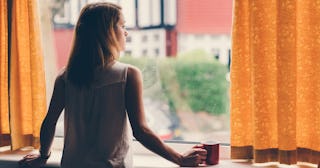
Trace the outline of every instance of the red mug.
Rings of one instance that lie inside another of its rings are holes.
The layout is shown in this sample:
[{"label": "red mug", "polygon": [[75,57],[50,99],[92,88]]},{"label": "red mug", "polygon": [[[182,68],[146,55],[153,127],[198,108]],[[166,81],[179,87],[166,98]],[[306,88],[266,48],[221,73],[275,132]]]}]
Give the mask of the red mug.
[{"label": "red mug", "polygon": [[209,165],[215,165],[219,163],[219,144],[218,142],[208,141],[206,142],[202,142],[201,145],[202,143],[202,148],[206,150],[207,152],[206,164]]}]

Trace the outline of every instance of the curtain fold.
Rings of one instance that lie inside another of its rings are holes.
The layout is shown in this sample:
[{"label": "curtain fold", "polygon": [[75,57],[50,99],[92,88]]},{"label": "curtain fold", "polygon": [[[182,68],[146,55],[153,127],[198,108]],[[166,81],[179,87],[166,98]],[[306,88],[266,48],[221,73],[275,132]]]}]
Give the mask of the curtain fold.
[{"label": "curtain fold", "polygon": [[234,11],[232,41],[231,92],[231,159],[254,159],[255,163],[272,162],[278,162],[286,164],[296,164],[298,161],[316,163],[320,160],[320,94],[320,76],[318,76],[320,59],[319,47],[320,41],[320,0],[275,0],[263,1],[247,0],[234,0]]},{"label": "curtain fold", "polygon": [[[1,126],[5,125],[5,132],[1,132],[0,137],[9,133],[11,138],[9,140],[12,150],[27,146],[39,147],[39,135],[41,123],[45,115],[46,109],[46,105],[45,84],[42,49],[40,43],[40,31],[36,0],[20,0],[18,1],[11,1],[12,5],[11,16],[10,30],[6,29],[1,29],[1,35],[10,33],[10,45],[9,66],[7,65],[1,66],[1,73],[2,75],[2,70],[9,74],[9,79],[8,76],[1,77],[1,82],[7,85],[5,92],[1,93]],[[6,50],[1,55],[1,65],[7,63],[8,65],[8,55]],[[1,39],[1,42],[7,43],[8,39]],[[2,111],[2,109],[10,109],[6,111]],[[3,104],[7,103],[8,108]],[[8,15],[7,11],[3,14]],[[1,88],[5,87],[1,84]]]},{"label": "curtain fold", "polygon": [[8,6],[7,1],[0,1],[0,146],[5,146],[10,144],[10,137],[9,133],[10,133],[9,123],[8,119],[9,119],[9,105],[8,94],[9,96],[8,87],[8,12]]}]

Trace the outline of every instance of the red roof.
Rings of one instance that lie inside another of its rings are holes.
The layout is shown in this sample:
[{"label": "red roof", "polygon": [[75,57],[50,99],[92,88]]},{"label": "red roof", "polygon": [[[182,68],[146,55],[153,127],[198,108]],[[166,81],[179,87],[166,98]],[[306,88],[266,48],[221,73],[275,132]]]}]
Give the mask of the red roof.
[{"label": "red roof", "polygon": [[197,33],[216,34],[231,34],[232,16],[232,0],[178,0],[177,23],[177,28],[178,32],[185,33],[194,33],[199,34]]}]

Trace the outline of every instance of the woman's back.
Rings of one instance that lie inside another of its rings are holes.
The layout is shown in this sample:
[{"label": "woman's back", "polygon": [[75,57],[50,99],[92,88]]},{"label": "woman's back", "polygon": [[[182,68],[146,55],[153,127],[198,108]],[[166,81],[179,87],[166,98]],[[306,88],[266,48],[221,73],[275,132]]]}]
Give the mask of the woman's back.
[{"label": "woman's back", "polygon": [[[125,51],[126,38],[128,33],[125,27],[125,21],[120,6],[106,2],[87,4],[81,11],[79,18],[75,27],[75,34],[74,41],[67,67],[66,73],[59,76],[56,80],[48,112],[42,124],[40,134],[40,154],[25,156],[19,163],[21,167],[33,167],[38,168],[45,165],[50,155],[50,148],[53,140],[56,123],[63,109],[65,109],[65,141],[63,154],[61,164],[61,168],[83,168],[132,167],[131,158],[128,154],[129,145],[127,117],[129,117],[133,132],[136,139],[149,149],[168,160],[173,162],[181,166],[197,166],[206,159],[206,151],[200,147],[193,148],[184,154],[180,154],[162,142],[162,141],[148,126],[145,117],[143,103],[143,83],[141,71],[137,68],[133,66],[129,66],[117,62],[108,68],[95,71],[96,67],[102,66],[115,61],[119,56],[121,51]],[[83,87],[89,85],[91,87]],[[125,159],[129,159],[127,163]]]},{"label": "woman's back", "polygon": [[84,167],[93,167],[97,168],[102,167],[127,167],[131,165],[124,163],[128,151],[129,145],[127,117],[125,105],[125,91],[128,65],[117,62],[108,68],[97,70],[95,71],[93,84],[89,87],[78,88],[66,80],[65,81],[65,135],[65,143],[63,155],[61,163],[61,167],[75,167],[79,168]]}]

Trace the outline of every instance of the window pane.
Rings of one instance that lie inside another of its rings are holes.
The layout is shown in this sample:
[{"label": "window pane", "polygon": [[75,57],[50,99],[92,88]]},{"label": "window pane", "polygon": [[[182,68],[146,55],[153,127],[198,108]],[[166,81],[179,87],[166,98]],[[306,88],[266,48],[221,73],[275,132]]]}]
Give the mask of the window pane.
[{"label": "window pane", "polygon": [[[151,0],[105,0],[51,0],[52,4],[39,0],[41,16],[42,33],[46,64],[47,96],[51,96],[54,79],[60,69],[66,66],[72,43],[74,26],[82,7],[87,3],[99,1],[106,1],[120,4],[122,6],[129,34],[126,49],[121,55],[120,61],[135,65],[140,68],[143,74],[144,86],[144,102],[147,120],[150,127],[164,140],[178,140],[189,141],[216,140],[229,143],[229,126],[230,122],[229,115],[229,73],[231,46],[231,39],[230,35],[231,27],[232,0],[202,0],[200,4],[198,0]],[[63,136],[63,114],[57,125],[56,136]]]}]

